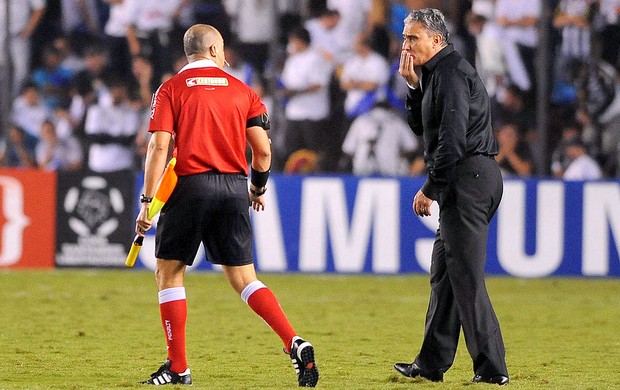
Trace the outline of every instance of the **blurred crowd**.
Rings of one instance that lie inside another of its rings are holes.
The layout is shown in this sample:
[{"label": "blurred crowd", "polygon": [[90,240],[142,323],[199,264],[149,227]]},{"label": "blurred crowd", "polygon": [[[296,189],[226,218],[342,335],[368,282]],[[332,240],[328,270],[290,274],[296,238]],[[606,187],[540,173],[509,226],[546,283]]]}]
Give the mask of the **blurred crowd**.
[{"label": "blurred crowd", "polygon": [[[194,23],[212,24],[224,36],[228,66],[225,70],[251,86],[268,106],[272,123],[271,135],[274,157],[272,171],[292,173],[337,172],[364,175],[417,175],[425,173],[421,141],[411,133],[405,119],[406,83],[397,73],[404,19],[412,8],[434,7],[443,11],[450,27],[452,44],[477,68],[492,100],[493,126],[501,149],[497,158],[505,176],[551,176],[572,180],[620,177],[620,0],[551,0],[550,15],[545,16],[545,1],[541,0],[93,0],[0,0],[0,42],[8,42],[8,56],[0,56],[0,66],[11,66],[11,117],[0,144],[2,166],[68,170],[87,169],[97,172],[142,169],[145,151],[151,96],[158,86],[186,64],[182,43],[183,32]],[[537,103],[542,85],[548,93],[548,128],[541,134],[537,120]],[[541,33],[549,39],[548,53],[540,53]],[[547,153],[537,153],[542,134],[546,137]],[[548,73],[540,72],[541,58],[550,60]]]}]

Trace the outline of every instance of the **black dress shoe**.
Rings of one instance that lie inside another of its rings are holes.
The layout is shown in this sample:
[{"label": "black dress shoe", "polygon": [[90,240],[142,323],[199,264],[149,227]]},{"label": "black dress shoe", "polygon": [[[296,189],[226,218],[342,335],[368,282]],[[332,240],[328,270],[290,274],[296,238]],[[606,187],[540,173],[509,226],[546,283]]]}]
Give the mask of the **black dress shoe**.
[{"label": "black dress shoe", "polygon": [[443,373],[439,371],[435,372],[427,372],[422,369],[415,363],[396,363],[394,365],[394,369],[401,374],[407,377],[415,378],[415,377],[419,376],[434,382],[443,382]]},{"label": "black dress shoe", "polygon": [[507,376],[501,375],[497,375],[489,377],[485,377],[480,375],[475,375],[473,379],[472,378],[472,382],[479,383],[485,383],[496,384],[500,386],[505,385],[509,383],[509,379]]}]

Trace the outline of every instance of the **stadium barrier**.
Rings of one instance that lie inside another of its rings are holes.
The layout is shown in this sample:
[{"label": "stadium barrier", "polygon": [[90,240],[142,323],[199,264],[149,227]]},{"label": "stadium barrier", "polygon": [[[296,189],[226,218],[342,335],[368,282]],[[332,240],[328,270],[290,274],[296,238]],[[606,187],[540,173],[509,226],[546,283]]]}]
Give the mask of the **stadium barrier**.
[{"label": "stadium barrier", "polygon": [[[432,209],[433,217],[421,218],[414,215],[411,206],[413,196],[423,183],[424,178],[361,177],[347,176],[295,176],[272,174],[266,195],[267,207],[265,211],[251,214],[255,233],[254,248],[257,269],[262,272],[277,272],[376,274],[420,273],[428,271],[433,240],[438,223],[436,203]],[[532,278],[557,276],[620,277],[620,180],[577,182],[535,179],[505,179],[503,202],[490,226],[486,270],[490,274]],[[133,229],[143,177],[129,173],[96,175],[92,174],[58,174],[57,216],[49,213],[50,207],[42,205],[42,198],[54,198],[55,175],[39,172],[47,181],[29,171],[0,171],[0,180],[3,209],[0,260],[0,267],[19,267],[52,266],[54,257],[58,266],[93,266],[122,267],[133,236]],[[154,228],[147,235],[135,268],[154,268]],[[11,240],[25,220],[38,222],[24,225],[21,257],[16,261]],[[191,270],[219,271],[206,260],[202,247]],[[56,244],[42,245],[41,232],[53,232],[56,219]],[[19,219],[18,207],[6,206],[16,201],[6,199],[20,196],[25,199],[23,218]],[[31,191],[36,202],[28,196],[17,194],[10,183],[15,180],[22,184],[24,194]],[[36,255],[25,252],[28,247],[36,247]]]},{"label": "stadium barrier", "polygon": [[[438,225],[438,206],[433,204],[432,217],[421,218],[414,215],[411,207],[413,196],[424,182],[424,178],[401,178],[334,176],[294,176],[273,174],[266,195],[266,211],[252,214],[255,235],[254,246],[257,269],[263,272],[351,273],[391,274],[428,272],[434,235]],[[566,276],[620,277],[620,181],[564,182],[560,180],[508,179],[504,183],[504,197],[499,210],[490,227],[486,271],[490,274],[524,277]],[[154,265],[154,232],[149,232],[139,258],[140,265],[152,269]],[[196,258],[194,269],[205,270],[214,269],[201,251]]]},{"label": "stadium barrier", "polygon": [[17,170],[0,168],[0,268],[50,268],[54,266],[56,191],[56,174],[34,170]]},{"label": "stadium barrier", "polygon": [[55,258],[57,267],[91,266],[112,267],[123,266],[134,230],[135,210],[134,203],[135,173],[128,171],[101,174],[85,171],[80,172],[58,172],[57,215],[57,234]]}]

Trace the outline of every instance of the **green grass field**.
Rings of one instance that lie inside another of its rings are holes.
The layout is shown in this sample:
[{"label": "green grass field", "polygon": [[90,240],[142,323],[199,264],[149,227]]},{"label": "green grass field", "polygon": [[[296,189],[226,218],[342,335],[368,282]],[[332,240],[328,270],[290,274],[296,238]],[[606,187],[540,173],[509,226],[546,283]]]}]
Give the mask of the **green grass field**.
[{"label": "green grass field", "polygon": [[[160,366],[165,357],[165,347],[159,317],[154,276],[148,272],[123,270],[58,270],[54,271],[0,271],[0,361],[2,365],[0,389],[118,389],[145,388],[136,384]],[[391,367],[394,362],[411,360],[417,352],[422,336],[428,293],[428,278],[424,275],[399,276],[269,275],[260,278],[275,292],[297,331],[315,345],[321,377],[318,387],[326,389],[407,389],[411,388],[472,389],[496,388],[487,384],[471,384],[471,362],[462,339],[455,363],[441,384],[399,377]],[[504,334],[511,380],[510,389],[620,389],[620,280],[488,278],[488,285]],[[222,275],[211,273],[194,273],[187,276],[189,316],[188,321],[188,353],[195,389],[296,389],[295,374],[279,340],[230,288]]]}]

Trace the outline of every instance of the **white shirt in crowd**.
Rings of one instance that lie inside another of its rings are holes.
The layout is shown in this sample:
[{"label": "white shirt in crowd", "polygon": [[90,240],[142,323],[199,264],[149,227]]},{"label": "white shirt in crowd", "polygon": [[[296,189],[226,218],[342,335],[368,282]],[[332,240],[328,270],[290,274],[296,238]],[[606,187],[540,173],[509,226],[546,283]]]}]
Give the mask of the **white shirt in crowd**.
[{"label": "white shirt in crowd", "polygon": [[311,46],[321,53],[326,53],[332,57],[334,63],[341,63],[344,58],[338,49],[335,44],[337,37],[335,28],[331,29],[327,29],[321,22],[319,18],[313,18],[305,22],[304,26],[309,33],[311,38]]},{"label": "white shirt in crowd", "polygon": [[288,120],[321,120],[326,118],[330,114],[328,85],[331,77],[331,68],[319,52],[309,47],[308,49],[294,54],[288,57],[284,66],[281,77],[286,88],[293,90],[298,90],[307,88],[313,85],[322,85],[317,91],[298,94],[290,97],[285,108],[285,115]]},{"label": "white shirt in crowd", "polygon": [[[78,140],[74,136],[70,136],[63,139],[59,139],[56,145],[50,145],[46,140],[41,140],[36,147],[36,159],[39,166],[45,170],[52,171],[69,168],[73,164],[78,164],[83,160],[83,156],[81,146]],[[46,160],[50,153],[52,157],[47,163]]]},{"label": "white shirt in crowd", "polygon": [[367,16],[371,8],[372,0],[327,0],[327,8],[338,10],[341,18],[335,29],[336,40],[334,43],[338,50],[342,51],[343,55],[350,55],[356,38],[366,27]]},{"label": "white shirt in crowd", "polygon": [[[9,33],[12,35],[17,35],[25,28],[30,18],[32,10],[38,10],[46,7],[46,0],[22,0],[16,1],[10,1],[10,10]],[[4,39],[5,27],[4,22],[6,19],[6,7],[8,0],[0,0],[0,21],[2,21],[2,28],[0,28],[0,38]]]},{"label": "white shirt in crowd", "polygon": [[602,178],[602,173],[599,165],[591,156],[587,155],[582,155],[570,163],[565,172],[563,176],[564,180],[579,180],[598,179]]},{"label": "white shirt in crowd", "polygon": [[612,25],[618,23],[620,18],[620,15],[617,10],[620,8],[620,0],[600,0],[600,13],[604,18],[607,24]]},{"label": "white shirt in crowd", "polygon": [[47,107],[41,99],[36,105],[29,105],[24,97],[20,96],[13,101],[12,118],[13,123],[21,128],[34,137],[39,138],[40,136],[40,131],[42,123],[51,115],[51,111]]},{"label": "white shirt in crowd", "polygon": [[62,26],[64,33],[69,34],[77,30],[78,28],[89,25],[89,21],[98,27],[99,25],[99,14],[96,0],[61,0],[61,6]]},{"label": "white shirt in crowd", "polygon": [[[140,124],[140,117],[138,112],[127,103],[118,105],[94,105],[88,108],[85,125],[85,133],[88,135],[95,135],[100,134],[121,137],[136,135]],[[122,145],[110,143],[102,144],[91,144],[88,154],[88,164],[90,169],[96,172],[107,172],[134,168],[135,150],[135,145]]]},{"label": "white shirt in crowd", "polygon": [[[344,63],[341,78],[344,81],[354,80],[364,82],[375,82],[378,84],[376,101],[385,98],[385,89],[390,77],[390,69],[389,64],[384,57],[375,52],[371,52],[366,56],[355,55],[351,57]],[[352,89],[347,92],[344,105],[347,113],[353,111],[369,92],[359,89]]]},{"label": "white shirt in crowd", "polygon": [[[542,7],[541,0],[497,0],[495,4],[495,18],[504,17],[510,20],[516,20],[528,17],[533,17],[540,19],[542,12]],[[527,27],[512,26],[508,27],[502,27],[506,38],[516,43],[530,47],[536,47],[538,43],[538,33],[536,25]]]},{"label": "white shirt in crowd", "polygon": [[127,29],[129,24],[129,9],[128,5],[130,0],[124,0],[119,3],[114,3],[110,5],[109,16],[104,29],[105,34],[109,36],[119,38],[126,37],[127,33]]},{"label": "white shirt in crowd", "polygon": [[[581,58],[587,58],[590,54],[590,27],[581,27],[573,25],[568,25],[561,28],[562,38],[561,50],[563,55]],[[593,0],[561,0],[558,7],[561,12],[574,17],[583,17],[587,20],[590,9]]]},{"label": "white shirt in crowd", "polygon": [[124,0],[129,2],[127,12],[129,19],[129,23],[134,26],[139,31],[144,31],[148,32],[158,30],[162,30],[167,31],[172,29],[173,25],[173,16],[181,4],[182,0],[159,0],[155,1],[133,0]]},{"label": "white shirt in crowd", "polygon": [[353,122],[342,145],[343,152],[353,157],[353,173],[359,175],[375,174],[392,175],[407,175],[409,168],[408,160],[402,157],[402,153],[409,153],[417,150],[418,142],[406,122],[392,110],[380,107],[375,107],[370,111],[357,117]]},{"label": "white shirt in crowd", "polygon": [[[29,76],[31,51],[30,37],[23,37],[19,35],[26,27],[34,11],[39,12],[45,8],[47,3],[46,0],[16,0],[10,1],[9,28],[8,27],[9,39],[7,39],[5,21],[7,16],[6,11],[9,4],[9,0],[0,0],[0,47],[4,47],[7,40],[11,52],[13,71],[13,95],[17,95],[20,89]],[[0,66],[4,66],[7,60],[6,56],[0,54]]]},{"label": "white shirt in crowd", "polygon": [[224,4],[227,11],[234,21],[233,26],[236,31],[238,40],[243,43],[253,44],[268,43],[272,41],[277,34],[278,15],[282,10],[280,2],[275,0],[226,0]]}]

